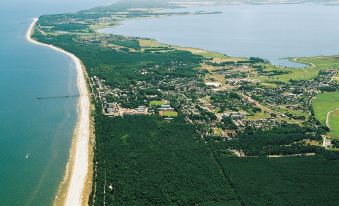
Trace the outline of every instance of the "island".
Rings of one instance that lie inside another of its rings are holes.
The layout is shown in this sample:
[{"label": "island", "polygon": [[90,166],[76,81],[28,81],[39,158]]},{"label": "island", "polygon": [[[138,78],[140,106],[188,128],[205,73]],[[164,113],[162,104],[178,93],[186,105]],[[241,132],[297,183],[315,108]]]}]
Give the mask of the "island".
[{"label": "island", "polygon": [[299,57],[290,60],[306,64],[306,68],[290,68],[273,65],[267,60],[257,57],[233,57],[216,52],[165,44],[152,39],[100,33],[99,29],[111,27],[131,18],[159,17],[173,15],[204,15],[204,13],[174,12],[168,10],[180,5],[164,1],[128,2],[71,13],[41,16],[32,25],[31,32],[32,40],[62,51],[74,59],[77,65],[81,109],[77,131],[86,132],[76,136],[65,178],[55,201],[55,205],[235,205],[337,205],[339,189],[339,101],[338,82],[339,56]]}]

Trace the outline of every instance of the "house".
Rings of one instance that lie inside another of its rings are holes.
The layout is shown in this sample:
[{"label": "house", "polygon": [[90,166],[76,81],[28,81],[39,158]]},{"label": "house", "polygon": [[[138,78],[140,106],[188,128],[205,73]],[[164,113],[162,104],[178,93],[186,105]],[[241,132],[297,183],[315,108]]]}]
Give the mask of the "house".
[{"label": "house", "polygon": [[208,87],[209,86],[217,88],[221,86],[222,85],[218,82],[207,82],[205,83]]},{"label": "house", "polygon": [[168,111],[172,111],[175,109],[173,108],[169,105],[161,105],[161,108],[160,106],[159,110]]}]

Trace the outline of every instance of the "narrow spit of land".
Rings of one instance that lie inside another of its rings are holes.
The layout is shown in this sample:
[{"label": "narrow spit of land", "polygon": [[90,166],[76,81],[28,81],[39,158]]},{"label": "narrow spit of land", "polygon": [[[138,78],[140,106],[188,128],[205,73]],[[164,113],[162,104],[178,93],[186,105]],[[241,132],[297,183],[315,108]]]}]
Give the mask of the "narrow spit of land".
[{"label": "narrow spit of land", "polygon": [[39,18],[34,18],[26,34],[26,39],[31,43],[38,45],[47,47],[54,50],[62,53],[66,55],[72,59],[75,65],[77,73],[77,84],[79,91],[80,95],[78,105],[78,118],[77,125],[74,131],[74,140],[73,140],[71,152],[64,179],[67,180],[62,182],[68,186],[61,186],[67,188],[63,199],[61,204],[68,206],[73,206],[82,205],[83,195],[85,184],[88,179],[86,178],[92,178],[88,174],[89,160],[89,148],[90,126],[90,103],[88,90],[85,78],[85,69],[79,58],[72,54],[66,51],[52,45],[42,43],[37,41],[32,38],[35,26]]}]

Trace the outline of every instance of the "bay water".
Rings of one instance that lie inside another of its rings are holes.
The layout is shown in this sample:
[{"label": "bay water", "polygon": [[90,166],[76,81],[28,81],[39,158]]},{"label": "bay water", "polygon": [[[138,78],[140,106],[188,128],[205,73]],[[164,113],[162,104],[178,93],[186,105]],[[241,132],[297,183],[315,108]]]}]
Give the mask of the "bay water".
[{"label": "bay water", "polygon": [[122,22],[122,24],[111,28],[100,30],[104,32],[132,36],[152,38],[168,44],[198,48],[219,52],[232,56],[259,57],[270,60],[273,64],[296,67],[305,66],[288,61],[286,58],[291,57],[326,55],[334,55],[339,54],[339,6],[331,5],[312,4],[277,4],[255,5],[246,5],[248,4],[188,8],[172,10],[177,12],[188,11],[193,13],[201,11],[210,12],[221,12],[217,14],[184,15],[154,18],[145,18],[133,19]]}]

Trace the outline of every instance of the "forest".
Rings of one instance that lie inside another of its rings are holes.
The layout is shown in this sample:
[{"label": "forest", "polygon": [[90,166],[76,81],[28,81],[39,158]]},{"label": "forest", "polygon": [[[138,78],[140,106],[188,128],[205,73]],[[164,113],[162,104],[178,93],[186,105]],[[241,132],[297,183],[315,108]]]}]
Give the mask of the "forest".
[{"label": "forest", "polygon": [[[36,31],[33,36],[42,42],[49,43],[64,49],[74,54],[80,58],[88,70],[89,76],[97,76],[106,81],[107,84],[118,87],[127,86],[133,81],[141,79],[145,77],[139,75],[138,71],[142,68],[153,67],[157,65],[163,66],[159,68],[169,67],[169,65],[173,65],[174,70],[169,71],[165,69],[159,69],[153,77],[170,75],[173,76],[182,76],[186,77],[196,75],[202,71],[194,70],[194,68],[199,67],[202,57],[198,56],[186,51],[173,50],[165,53],[135,52],[121,52],[107,48],[101,47],[99,43],[95,42],[91,43],[86,43],[77,39],[77,37],[73,35],[61,35],[53,37],[47,37]],[[133,48],[137,47],[134,39],[125,39],[120,43]],[[119,36],[112,35],[110,39],[113,41],[118,41]]]},{"label": "forest", "polygon": [[[233,142],[220,143],[220,137],[202,139],[193,125],[188,125],[179,118],[174,122],[170,123],[156,117],[132,116],[121,118],[108,118],[96,113],[96,151],[95,155],[96,169],[96,185],[91,198],[90,205],[103,205],[103,200],[108,205],[233,205],[263,206],[268,205],[336,205],[337,184],[339,184],[339,166],[338,161],[309,146],[309,152],[316,151],[317,155],[310,157],[297,157],[269,158],[262,156],[241,158],[232,156],[227,149]],[[252,136],[247,135],[240,136],[237,145],[251,154],[263,155],[267,151],[264,145],[284,145],[305,138],[317,138],[298,133],[299,128],[291,126],[267,132],[262,132]],[[306,147],[294,147],[302,152]]]},{"label": "forest", "polygon": [[[98,113],[95,117],[96,123],[96,149],[95,162],[97,162],[96,172],[96,187],[91,199],[91,205],[103,205],[104,200],[107,205],[220,205],[240,205],[234,190],[228,181],[220,172],[219,166],[193,125],[187,125],[180,118],[170,123],[156,117],[132,116],[121,118],[108,118]],[[106,194],[102,193],[106,188]],[[111,184],[112,189],[108,189]]]}]

